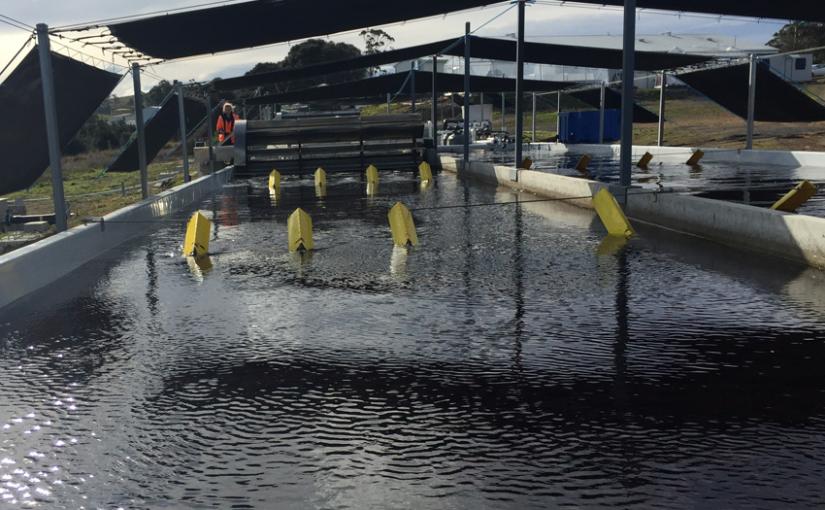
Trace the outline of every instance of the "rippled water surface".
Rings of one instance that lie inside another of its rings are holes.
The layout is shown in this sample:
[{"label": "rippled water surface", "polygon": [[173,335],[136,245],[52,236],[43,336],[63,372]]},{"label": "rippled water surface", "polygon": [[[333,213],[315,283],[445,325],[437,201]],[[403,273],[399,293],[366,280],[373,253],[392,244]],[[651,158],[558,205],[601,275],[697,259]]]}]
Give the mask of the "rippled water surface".
[{"label": "rippled water surface", "polygon": [[[328,199],[316,200],[310,183],[288,180],[275,203],[260,183],[233,185],[201,206],[216,222],[209,264],[194,265],[179,256],[185,215],[87,265],[70,276],[0,313],[0,508],[350,508],[354,509],[603,508],[817,508],[825,504],[825,300],[823,273],[640,227],[640,235],[623,248],[602,243],[603,231],[593,213],[556,202],[528,202],[536,197],[462,183],[446,173],[423,192],[409,174],[385,175],[377,197],[365,198],[359,178],[332,176]],[[408,254],[393,250],[386,222],[387,207],[399,199],[412,206],[422,244]],[[303,260],[286,253],[286,217],[299,203],[314,217],[316,252]],[[433,209],[440,206],[517,201],[521,204]]]}]

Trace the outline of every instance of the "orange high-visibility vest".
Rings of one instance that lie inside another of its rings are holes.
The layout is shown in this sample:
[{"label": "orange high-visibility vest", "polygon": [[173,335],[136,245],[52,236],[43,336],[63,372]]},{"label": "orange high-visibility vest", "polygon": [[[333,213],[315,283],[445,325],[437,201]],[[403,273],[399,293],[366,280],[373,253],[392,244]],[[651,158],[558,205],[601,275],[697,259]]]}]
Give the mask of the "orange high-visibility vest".
[{"label": "orange high-visibility vest", "polygon": [[222,114],[219,115],[217,122],[216,129],[218,136],[218,143],[223,143],[226,139],[228,135],[229,138],[229,143],[234,145],[234,135],[233,137],[235,120],[239,119],[239,116],[233,112],[232,117],[227,121]]}]

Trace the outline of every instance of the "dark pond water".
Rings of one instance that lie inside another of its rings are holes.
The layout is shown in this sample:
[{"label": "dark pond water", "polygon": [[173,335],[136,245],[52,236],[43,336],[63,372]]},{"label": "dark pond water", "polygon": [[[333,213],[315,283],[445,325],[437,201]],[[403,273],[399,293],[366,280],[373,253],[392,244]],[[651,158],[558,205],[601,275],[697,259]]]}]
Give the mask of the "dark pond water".
[{"label": "dark pond water", "polygon": [[[311,187],[287,180],[280,201],[274,204],[261,183],[230,187],[202,205],[216,220],[210,268],[205,272],[178,256],[186,216],[92,262],[69,277],[0,313],[0,508],[350,508],[354,509],[605,508],[817,508],[825,505],[825,304],[822,273],[645,228],[624,249],[602,245],[603,230],[591,212],[554,202],[526,202],[535,197],[462,183],[446,173],[424,192],[408,175],[385,176],[377,197],[366,199],[359,179],[332,177],[328,200],[316,201]],[[386,222],[387,207],[400,198],[413,208],[422,245],[407,254],[393,250]],[[300,202],[314,217],[317,252],[305,260],[286,254],[286,217]],[[519,205],[425,209],[438,206],[516,201]]]},{"label": "dark pond water", "polygon": [[[632,179],[633,185],[648,189],[665,189],[694,194],[703,197],[747,204],[762,207],[769,207],[802,180],[808,180],[818,186],[818,193],[798,209],[797,213],[825,217],[825,168],[811,167],[793,167],[769,165],[709,162],[693,167],[681,163],[663,162],[655,158],[647,170],[633,168]],[[535,160],[534,169],[564,175],[581,176],[574,168],[581,156],[564,153],[534,152],[525,152]],[[588,167],[592,178],[608,182],[618,182],[620,165],[616,158],[603,156],[594,158]],[[513,164],[511,151],[496,153],[476,152],[475,159],[482,159],[509,164]]]}]

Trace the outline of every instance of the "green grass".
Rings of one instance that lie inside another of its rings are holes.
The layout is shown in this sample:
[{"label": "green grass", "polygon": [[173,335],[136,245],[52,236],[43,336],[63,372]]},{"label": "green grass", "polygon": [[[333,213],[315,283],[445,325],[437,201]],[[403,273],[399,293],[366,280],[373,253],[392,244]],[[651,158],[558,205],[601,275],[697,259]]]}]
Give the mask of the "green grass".
[{"label": "green grass", "polygon": [[[141,200],[139,172],[119,173],[103,172],[104,167],[113,159],[114,151],[105,151],[67,157],[63,159],[64,192],[71,214],[69,221],[70,227],[82,223],[84,218],[101,216]],[[11,200],[22,199],[27,200],[26,206],[29,214],[53,213],[51,175],[48,170],[29,189],[2,196]],[[173,160],[153,163],[148,166],[149,180],[154,181],[159,179],[162,173],[172,172],[181,165],[180,161]],[[182,175],[175,178],[175,184],[182,182]],[[150,186],[150,194],[158,191]],[[107,193],[85,196],[89,194],[107,192]]]}]

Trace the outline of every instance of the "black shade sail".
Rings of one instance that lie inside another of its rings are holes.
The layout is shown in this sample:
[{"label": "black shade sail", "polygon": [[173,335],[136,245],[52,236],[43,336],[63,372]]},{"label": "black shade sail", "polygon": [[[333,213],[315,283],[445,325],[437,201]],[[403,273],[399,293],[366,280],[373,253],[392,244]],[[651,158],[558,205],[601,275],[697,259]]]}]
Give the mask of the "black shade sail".
[{"label": "black shade sail", "polygon": [[[349,59],[312,65],[300,68],[285,69],[216,81],[214,86],[219,90],[233,90],[271,84],[296,79],[333,74],[338,72],[387,64],[440,54],[458,56],[464,56],[464,41],[454,45],[456,38]],[[525,60],[530,63],[564,65],[609,69],[622,69],[622,51],[617,49],[525,42]],[[707,61],[709,57],[673,53],[636,51],[636,69],[646,71],[669,69],[698,64]],[[515,61],[517,43],[513,40],[471,36],[471,57],[507,61]]]},{"label": "black shade sail", "polygon": [[[825,120],[825,107],[819,102],[771,71],[766,63],[760,63],[757,67],[755,109],[755,120],[774,122],[804,122]],[[676,75],[680,80],[741,118],[747,119],[747,108],[749,73],[749,63],[722,68],[701,70]]]},{"label": "black shade sail", "polygon": [[[587,104],[595,108],[600,108],[600,89],[588,89],[570,92],[570,95]],[[658,122],[658,115],[642,107],[638,103],[634,103],[633,114],[633,122],[638,123],[654,123]],[[621,93],[609,88],[605,88],[605,108],[621,110]]]},{"label": "black shade sail", "polygon": [[[419,18],[497,3],[489,0],[420,0],[405,2],[362,0],[259,0],[248,2],[137,19],[108,25],[111,32],[124,44],[152,57],[168,59],[232,50],[332,34],[348,30]],[[637,0],[638,8],[658,9],[783,19],[794,19],[825,22],[825,3],[820,0],[798,0],[782,2],[773,0]],[[585,3],[622,6],[624,0],[578,0]]]},{"label": "black shade sail", "polygon": [[[246,100],[247,105],[287,103],[384,96],[388,93],[394,94],[400,91],[402,96],[407,97],[411,91],[410,72],[403,72],[333,85],[315,87],[278,94],[254,97]],[[511,92],[515,90],[515,80],[506,78],[471,76],[470,87],[472,93],[489,92]],[[463,75],[443,73],[436,74],[438,92],[463,92],[464,87]],[[529,92],[552,91],[580,85],[574,82],[560,82],[524,80],[524,90]],[[415,90],[417,94],[426,94],[432,92],[432,73],[423,71],[415,71]]]},{"label": "black shade sail", "polygon": [[[6,128],[0,138],[0,153],[4,155],[0,168],[0,195],[25,189],[34,183],[49,166],[49,160],[38,50],[33,48],[0,86],[0,102],[3,106],[4,114],[15,126]],[[56,100],[60,148],[65,148],[84,124],[116,86],[122,77],[52,52],[53,73],[56,90]]]},{"label": "black shade sail", "polygon": [[[145,122],[146,152],[147,164],[153,160],[165,145],[179,131],[179,114],[177,94],[170,94],[152,118]],[[112,163],[108,166],[107,171],[118,172],[129,172],[139,170],[138,150],[136,134],[135,133]],[[186,121],[187,133],[199,126],[207,115],[207,110],[204,103],[194,99],[184,98],[184,108]]]}]

